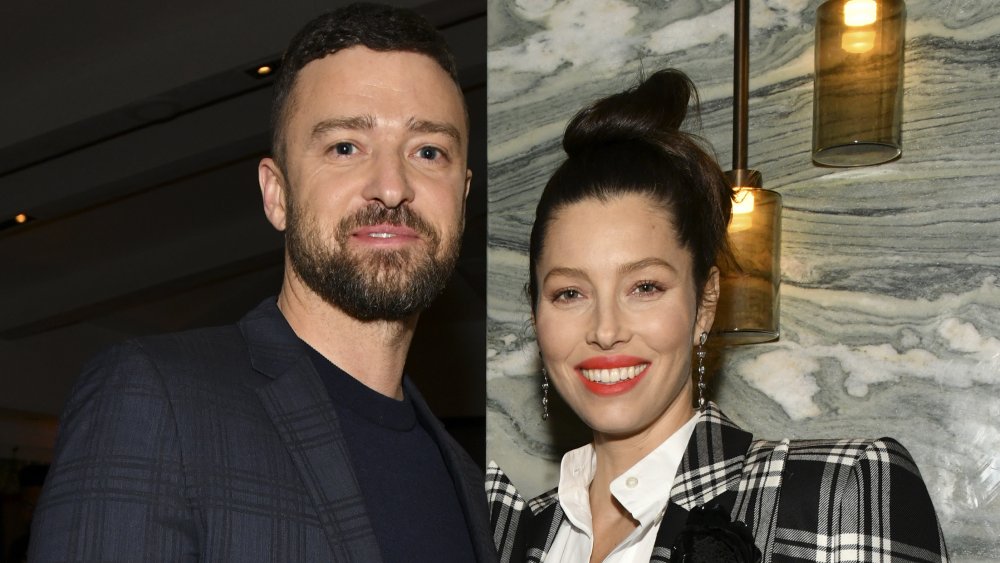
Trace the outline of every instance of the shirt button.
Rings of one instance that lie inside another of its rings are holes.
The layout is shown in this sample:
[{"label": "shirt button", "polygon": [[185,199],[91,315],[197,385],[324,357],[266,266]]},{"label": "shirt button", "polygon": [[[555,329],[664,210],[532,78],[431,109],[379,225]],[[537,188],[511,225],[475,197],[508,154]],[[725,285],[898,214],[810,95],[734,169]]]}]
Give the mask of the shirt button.
[{"label": "shirt button", "polygon": [[629,477],[626,481],[626,485],[629,489],[634,488],[638,485],[639,481],[636,477]]}]

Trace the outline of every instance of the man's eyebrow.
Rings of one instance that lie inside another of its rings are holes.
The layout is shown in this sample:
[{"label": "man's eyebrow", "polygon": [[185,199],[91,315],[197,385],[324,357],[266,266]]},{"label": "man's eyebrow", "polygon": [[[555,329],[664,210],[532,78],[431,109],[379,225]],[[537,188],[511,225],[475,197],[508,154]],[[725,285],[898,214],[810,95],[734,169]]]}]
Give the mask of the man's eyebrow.
[{"label": "man's eyebrow", "polygon": [[456,142],[461,143],[462,139],[460,132],[456,127],[448,123],[444,122],[417,119],[411,118],[407,124],[408,129],[413,132],[430,133],[439,133],[444,134],[450,137]]},{"label": "man's eyebrow", "polygon": [[312,137],[318,137],[330,131],[339,130],[370,130],[375,128],[375,120],[373,116],[369,115],[361,115],[359,116],[353,116],[339,117],[322,120],[314,125],[312,129]]}]

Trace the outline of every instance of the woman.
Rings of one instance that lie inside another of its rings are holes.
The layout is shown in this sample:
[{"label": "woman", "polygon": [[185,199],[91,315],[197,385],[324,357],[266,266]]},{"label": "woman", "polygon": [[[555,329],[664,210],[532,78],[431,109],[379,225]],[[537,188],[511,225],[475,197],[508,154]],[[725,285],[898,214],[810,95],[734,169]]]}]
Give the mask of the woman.
[{"label": "woman", "polygon": [[[548,380],[593,432],[593,442],[563,456],[558,487],[526,503],[498,468],[491,464],[487,483],[498,549],[504,561],[589,562],[702,561],[946,561],[945,547],[931,501],[917,469],[906,450],[894,440],[755,441],[701,396],[704,350],[719,294],[718,260],[730,259],[726,238],[733,193],[717,164],[690,136],[679,131],[694,87],[682,72],[667,70],[652,75],[635,89],[605,98],[579,113],[568,126],[563,143],[568,156],[546,186],[539,203],[530,242],[528,287],[547,389]],[[696,358],[699,383],[692,382],[692,357]]]}]

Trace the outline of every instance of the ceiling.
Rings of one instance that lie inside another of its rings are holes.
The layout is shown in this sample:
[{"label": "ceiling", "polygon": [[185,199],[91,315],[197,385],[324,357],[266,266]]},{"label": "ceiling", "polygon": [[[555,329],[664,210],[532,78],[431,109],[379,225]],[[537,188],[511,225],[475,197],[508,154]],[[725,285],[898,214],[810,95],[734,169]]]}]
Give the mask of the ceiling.
[{"label": "ceiling", "polygon": [[[84,361],[107,345],[133,336],[231,322],[280,287],[283,239],[263,217],[256,177],[257,162],[267,149],[270,82],[246,72],[257,64],[278,59],[290,36],[311,17],[344,2],[236,0],[155,2],[150,0],[105,0],[99,7],[71,0],[8,2],[0,6],[5,57],[0,60],[0,106],[5,109],[0,128],[0,226],[0,297],[0,456],[47,460],[54,422]],[[437,304],[422,317],[408,368],[441,417],[481,417],[484,402],[486,185],[485,181],[486,1],[399,0],[395,3],[420,11],[442,30],[455,52],[473,126],[469,165],[474,171],[463,251],[455,278]],[[34,218],[22,226],[10,221],[19,212]]]}]

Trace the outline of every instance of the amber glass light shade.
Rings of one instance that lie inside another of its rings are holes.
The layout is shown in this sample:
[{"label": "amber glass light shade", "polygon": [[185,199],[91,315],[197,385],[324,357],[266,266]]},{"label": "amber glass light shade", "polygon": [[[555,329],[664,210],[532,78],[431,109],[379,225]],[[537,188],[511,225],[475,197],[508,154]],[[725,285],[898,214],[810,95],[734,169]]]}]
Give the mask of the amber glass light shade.
[{"label": "amber glass light shade", "polygon": [[905,21],[905,5],[903,0],[829,0],[818,7],[816,28],[814,106],[812,160],[819,165],[842,167],[874,165],[893,160],[901,155],[901,134]]},{"label": "amber glass light shade", "polygon": [[[779,339],[779,317],[781,197],[777,192],[757,187],[741,187],[737,193],[728,233],[736,264],[721,264],[720,298],[712,331],[714,341],[725,346],[760,343]],[[756,180],[761,177],[754,172]]]}]

